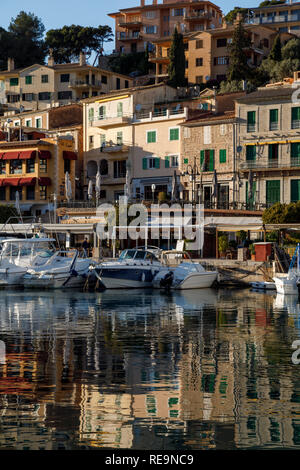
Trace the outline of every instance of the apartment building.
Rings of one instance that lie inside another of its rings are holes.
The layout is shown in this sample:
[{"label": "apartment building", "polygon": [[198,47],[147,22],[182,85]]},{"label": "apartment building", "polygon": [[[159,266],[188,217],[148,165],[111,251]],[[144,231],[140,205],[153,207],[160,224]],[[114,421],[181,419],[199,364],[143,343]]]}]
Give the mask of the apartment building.
[{"label": "apartment building", "polygon": [[253,13],[244,21],[253,24],[261,24],[270,26],[273,29],[280,32],[289,32],[300,36],[300,2],[295,2],[290,0],[275,4],[248,9]]},{"label": "apartment building", "polygon": [[0,72],[0,89],[4,90],[4,102],[7,106],[5,113],[6,116],[11,116],[15,113],[24,110],[33,111],[47,109],[48,107],[65,105],[82,99],[107,93],[112,90],[131,87],[133,82],[130,77],[119,74],[92,66],[86,63],[85,55],[81,53],[79,63],[59,64],[55,64],[53,58],[50,53],[47,65],[35,64],[29,67],[18,69],[15,68],[13,59],[8,59],[8,70]]},{"label": "apartment building", "polygon": [[[145,118],[150,120],[150,113],[155,110],[155,103],[168,102],[176,97],[176,90],[164,84],[126,89],[108,94],[102,97],[88,99],[83,101],[84,153],[85,181],[87,187],[89,180],[94,181],[99,168],[101,176],[101,202],[109,201],[114,202],[124,194],[124,186],[126,182],[126,174],[128,170],[128,177],[131,181],[135,170],[132,163],[136,150],[135,123]],[[143,147],[148,143],[143,141]]]},{"label": "apartment building", "polygon": [[158,4],[158,0],[154,0],[150,3],[142,0],[139,7],[122,9],[117,12],[108,15],[115,20],[116,41],[115,46],[116,52],[124,53],[139,52],[144,51],[147,44],[152,42],[157,39],[162,38],[171,37],[176,26],[182,32],[200,31],[217,28],[222,24],[222,11],[218,6],[208,1],[180,0],[164,0]]},{"label": "apartment building", "polygon": [[[189,84],[198,84],[205,83],[211,80],[216,80],[220,82],[226,79],[226,75],[229,63],[229,54],[228,47],[232,41],[235,25],[228,25],[224,23],[223,27],[212,30],[208,30],[184,35],[186,62],[186,77]],[[258,66],[261,62],[269,53],[271,49],[275,38],[277,34],[273,29],[268,26],[260,25],[250,25],[248,24],[244,26],[251,41],[251,46],[245,52],[248,58],[249,65],[254,67]],[[172,38],[162,38],[152,42],[155,46],[155,51],[150,54],[150,62],[155,63],[156,67],[155,80],[157,82],[164,80],[168,77],[169,53],[172,41]],[[283,43],[294,36],[284,32],[279,34]]]},{"label": "apartment building", "polygon": [[[298,93],[295,87],[300,86],[300,81],[295,81],[294,84],[283,84],[279,86],[267,86],[236,100],[236,114],[238,122],[238,140],[237,144],[238,156],[238,164],[242,185],[240,195],[243,202],[248,206],[264,209],[277,202],[287,203],[300,201],[300,103],[294,93]],[[295,79],[300,75],[297,71]]]},{"label": "apartment building", "polygon": [[20,207],[23,213],[38,216],[53,210],[53,202],[55,193],[58,202],[65,199],[65,172],[69,172],[72,188],[72,193],[75,194],[75,162],[78,156],[74,151],[74,142],[72,136],[65,136],[53,138],[42,138],[34,140],[10,142],[0,142],[0,203],[15,204],[16,194],[18,190],[20,201]]}]

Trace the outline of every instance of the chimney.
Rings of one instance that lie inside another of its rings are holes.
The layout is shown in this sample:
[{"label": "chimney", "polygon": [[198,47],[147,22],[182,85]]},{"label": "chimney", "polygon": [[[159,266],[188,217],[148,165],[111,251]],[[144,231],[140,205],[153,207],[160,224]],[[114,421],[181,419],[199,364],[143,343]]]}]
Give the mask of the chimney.
[{"label": "chimney", "polygon": [[80,52],[79,58],[79,62],[80,66],[82,66],[86,65],[86,57],[84,52]]},{"label": "chimney", "polygon": [[55,64],[53,56],[53,49],[49,49],[48,65],[49,67],[53,67]]},{"label": "chimney", "polygon": [[15,69],[14,60],[13,58],[8,58],[7,67],[7,69],[9,72],[14,70]]}]

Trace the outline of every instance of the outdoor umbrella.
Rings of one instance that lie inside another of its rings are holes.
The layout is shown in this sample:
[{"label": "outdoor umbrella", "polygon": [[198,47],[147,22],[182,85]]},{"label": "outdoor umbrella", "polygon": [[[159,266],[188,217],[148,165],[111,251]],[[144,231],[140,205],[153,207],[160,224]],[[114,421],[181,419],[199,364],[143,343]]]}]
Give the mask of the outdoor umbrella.
[{"label": "outdoor umbrella", "polygon": [[248,202],[250,202],[253,196],[253,174],[251,169],[249,170],[248,181]]},{"label": "outdoor umbrella", "polygon": [[15,196],[15,207],[18,212],[19,214],[20,212],[20,206],[19,202],[20,200],[19,191],[16,191]]},{"label": "outdoor umbrella", "polygon": [[174,170],[172,181],[172,196],[171,194],[172,201],[175,201],[177,199],[178,195],[177,178],[176,174],[176,170]]},{"label": "outdoor umbrella", "polygon": [[100,198],[101,186],[101,176],[99,168],[96,175],[96,181],[95,185],[96,197],[97,203]]},{"label": "outdoor umbrella", "polygon": [[65,175],[65,192],[68,203],[71,200],[72,196],[72,188],[70,178],[70,176],[68,172],[66,172]]},{"label": "outdoor umbrella", "polygon": [[212,196],[215,198],[217,198],[218,182],[217,177],[217,173],[215,169],[214,171],[213,180],[212,184],[213,182],[213,191]]},{"label": "outdoor umbrella", "polygon": [[93,184],[91,179],[89,180],[88,189],[88,199],[91,200],[93,195]]},{"label": "outdoor umbrella", "polygon": [[130,188],[129,175],[129,171],[127,168],[126,173],[126,181],[124,189],[125,197],[129,199],[130,195]]}]

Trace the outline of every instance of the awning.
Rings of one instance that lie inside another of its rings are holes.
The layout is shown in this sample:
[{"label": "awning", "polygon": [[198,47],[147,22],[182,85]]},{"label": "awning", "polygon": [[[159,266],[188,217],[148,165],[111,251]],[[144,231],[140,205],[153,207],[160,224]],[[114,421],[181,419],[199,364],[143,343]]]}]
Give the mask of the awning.
[{"label": "awning", "polygon": [[256,232],[263,231],[263,223],[261,217],[220,217],[211,216],[205,217],[204,224],[204,228],[215,228],[220,231],[235,232],[242,230],[247,231],[252,231]]},{"label": "awning", "polygon": [[63,159],[66,160],[77,160],[77,154],[75,152],[67,151],[63,151]]},{"label": "awning", "polygon": [[17,151],[13,152],[9,152],[4,154],[3,159],[4,160],[11,160],[18,159],[19,157],[20,152],[16,152]]},{"label": "awning", "polygon": [[36,156],[36,151],[28,150],[29,151],[24,151],[20,152],[19,159],[26,160],[30,159],[34,159]]},{"label": "awning", "polygon": [[5,186],[19,186],[19,184],[20,178],[6,178],[1,181],[3,181],[2,185]]},{"label": "awning", "polygon": [[34,186],[36,183],[36,177],[28,177],[26,178],[20,178],[19,183],[20,186]]},{"label": "awning", "polygon": [[38,153],[39,160],[40,159],[50,159],[51,157],[51,152],[47,150],[40,150]]},{"label": "awning", "polygon": [[52,183],[50,178],[48,177],[40,177],[38,180],[38,184],[41,186],[50,186]]}]

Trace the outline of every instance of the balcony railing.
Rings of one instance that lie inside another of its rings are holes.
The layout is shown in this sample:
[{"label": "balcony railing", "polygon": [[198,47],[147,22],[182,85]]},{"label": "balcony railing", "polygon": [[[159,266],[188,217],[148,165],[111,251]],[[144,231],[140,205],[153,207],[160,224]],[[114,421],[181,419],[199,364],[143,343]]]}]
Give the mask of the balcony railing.
[{"label": "balcony railing", "polygon": [[117,35],[117,39],[121,41],[129,40],[133,40],[140,39],[142,38],[142,34],[139,32],[135,32],[131,33],[125,34],[118,33]]},{"label": "balcony railing", "polygon": [[212,14],[210,12],[206,11],[189,11],[185,13],[184,18],[184,19],[188,20],[201,19],[207,19],[212,18]]},{"label": "balcony railing", "polygon": [[300,127],[300,120],[293,120],[292,123],[292,129],[299,129]]},{"label": "balcony railing", "polygon": [[271,122],[270,125],[270,131],[273,131],[278,130],[279,127],[278,122]]},{"label": "balcony railing", "polygon": [[255,132],[256,130],[256,124],[247,124],[247,132]]},{"label": "balcony railing", "polygon": [[293,22],[300,21],[300,15],[298,14],[290,14],[288,15],[278,15],[266,17],[254,18],[246,19],[245,22],[251,24],[272,24],[276,23]]},{"label": "balcony railing", "polygon": [[73,87],[96,87],[101,88],[102,86],[102,82],[99,80],[93,80],[89,81],[83,80],[71,80],[70,82],[70,86]]},{"label": "balcony railing", "polygon": [[253,160],[240,163],[240,169],[242,170],[259,169],[290,168],[296,168],[300,167],[300,157],[298,158],[292,158],[288,161],[282,162],[281,160],[280,163],[277,159],[271,160],[261,160],[253,161]]}]

